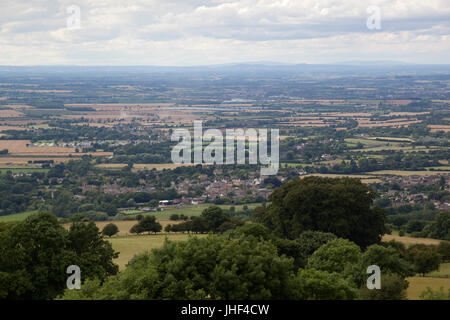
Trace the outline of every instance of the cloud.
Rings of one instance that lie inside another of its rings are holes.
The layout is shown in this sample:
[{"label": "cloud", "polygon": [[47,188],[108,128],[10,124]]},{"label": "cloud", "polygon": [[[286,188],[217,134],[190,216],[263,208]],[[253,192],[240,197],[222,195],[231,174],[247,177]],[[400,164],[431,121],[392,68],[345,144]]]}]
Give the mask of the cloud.
[{"label": "cloud", "polygon": [[[168,64],[172,65],[217,63],[239,61],[274,60],[285,62],[332,62],[341,60],[364,59],[371,60],[384,59],[426,63],[449,63],[450,0],[373,0],[369,4],[379,7],[381,15],[381,30],[369,30],[366,25],[368,2],[357,0],[152,0],[133,1],[129,0],[33,0],[2,0],[0,7],[0,64],[28,65],[33,64],[82,64],[86,65],[107,64],[131,65],[138,64]],[[80,8],[80,29],[67,29],[67,18],[74,18],[65,10],[74,4]]]}]

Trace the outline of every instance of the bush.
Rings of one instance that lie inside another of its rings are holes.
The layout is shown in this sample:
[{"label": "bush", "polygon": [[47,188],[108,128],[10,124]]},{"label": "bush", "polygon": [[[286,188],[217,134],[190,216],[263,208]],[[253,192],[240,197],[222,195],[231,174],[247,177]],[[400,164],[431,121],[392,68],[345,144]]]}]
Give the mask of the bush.
[{"label": "bush", "polygon": [[300,269],[295,280],[295,284],[294,286],[297,291],[294,295],[299,299],[326,300],[350,300],[358,298],[358,291],[346,280],[342,278],[342,276],[336,273],[328,273],[328,272],[311,269],[304,270]]},{"label": "bush", "polygon": [[442,241],[443,242],[440,242],[437,248],[437,252],[439,253],[441,257],[443,262],[449,262],[450,260],[450,243]]},{"label": "bush", "polygon": [[365,300],[406,300],[406,290],[409,285],[408,281],[398,275],[394,274],[382,274],[381,279],[381,289],[373,289],[371,290],[366,287],[360,288],[360,297]]},{"label": "bush", "polygon": [[346,239],[339,239],[332,240],[327,243],[314,252],[308,260],[307,268],[311,268],[324,271],[342,273],[349,264],[356,264],[360,258],[361,254],[360,248],[354,243]]}]

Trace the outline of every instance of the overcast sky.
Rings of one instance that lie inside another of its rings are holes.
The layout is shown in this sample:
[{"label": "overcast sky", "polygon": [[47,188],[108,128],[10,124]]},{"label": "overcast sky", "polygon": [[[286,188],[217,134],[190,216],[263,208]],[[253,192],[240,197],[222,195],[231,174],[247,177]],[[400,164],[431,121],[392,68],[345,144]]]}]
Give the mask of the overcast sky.
[{"label": "overcast sky", "polygon": [[[196,65],[259,61],[269,61],[295,63],[330,63],[355,60],[391,60],[415,63],[450,63],[450,0],[217,0],[12,0],[0,0],[0,65]],[[379,12],[381,18],[379,26],[376,19]],[[79,8],[79,29],[77,22]],[[369,16],[371,23],[367,26]]]}]

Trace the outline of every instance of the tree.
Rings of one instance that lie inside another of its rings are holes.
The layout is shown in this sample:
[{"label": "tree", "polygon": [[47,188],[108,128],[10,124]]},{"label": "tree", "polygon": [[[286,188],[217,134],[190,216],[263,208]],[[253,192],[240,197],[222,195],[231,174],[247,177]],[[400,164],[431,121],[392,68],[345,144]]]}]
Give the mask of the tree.
[{"label": "tree", "polygon": [[270,197],[271,204],[265,209],[260,209],[254,214],[254,218],[268,227],[278,236],[293,239],[297,238],[303,231],[310,230],[334,233],[337,237],[349,239],[363,248],[375,243],[379,243],[385,231],[385,217],[384,210],[378,207],[372,208],[375,192],[370,188],[357,179],[345,178],[336,179],[315,177],[308,177],[300,179],[293,180],[274,190]]},{"label": "tree", "polygon": [[[396,275],[403,279],[414,275],[415,273],[412,265],[402,257],[399,251],[395,248],[391,246],[386,247],[378,245],[372,245],[361,255],[359,261],[355,264],[348,266],[344,272],[347,278],[350,278],[357,287],[361,288],[366,286],[366,281],[368,276],[367,272],[367,268],[372,265],[377,265],[380,269],[382,273],[382,278],[386,275]],[[381,290],[384,290],[383,286]]]},{"label": "tree", "polygon": [[63,292],[67,276],[65,272],[67,267],[75,262],[75,254],[67,248],[69,241],[66,230],[60,225],[54,215],[47,213],[41,213],[27,217],[23,222],[12,226],[12,228],[0,233],[0,299],[52,299]]},{"label": "tree", "polygon": [[257,239],[268,240],[272,237],[268,228],[267,228],[261,224],[255,223],[248,223],[241,226],[232,231],[231,234],[242,235],[248,237],[248,236],[252,236],[256,238]]},{"label": "tree", "polygon": [[103,228],[102,233],[104,235],[110,237],[118,233],[119,231],[118,226],[112,223],[109,223]]},{"label": "tree", "polygon": [[318,249],[323,245],[337,238],[334,234],[317,231],[306,231],[301,233],[299,237],[295,240],[299,245],[298,249],[299,251],[299,262],[301,267],[305,267],[307,263],[308,258]]},{"label": "tree", "polygon": [[441,212],[436,216],[435,220],[432,225],[432,231],[430,235],[432,237],[438,239],[446,240],[450,240],[450,212]]},{"label": "tree", "polygon": [[134,225],[130,228],[130,233],[139,234],[143,232],[144,232],[144,231],[141,225],[139,223]]},{"label": "tree", "polygon": [[435,246],[429,246],[420,244],[416,244],[408,248],[407,252],[409,259],[414,265],[416,272],[422,274],[422,276],[432,271],[438,270],[441,262],[441,258]]},{"label": "tree", "polygon": [[88,223],[73,223],[70,228],[68,233],[69,247],[77,255],[77,261],[71,263],[79,266],[85,278],[97,278],[102,280],[111,275],[115,275],[118,271],[118,267],[112,260],[118,257],[118,253],[114,251],[110,242],[104,239],[98,228],[92,221]]},{"label": "tree", "polygon": [[360,248],[354,243],[346,239],[342,239],[338,239],[332,240],[322,246],[314,252],[308,260],[307,267],[308,268],[330,272],[342,273],[348,265],[357,263],[360,258],[361,254]]},{"label": "tree", "polygon": [[136,228],[135,231],[141,231],[139,232],[134,232],[130,230],[130,232],[135,233],[148,232],[148,233],[152,232],[156,233],[161,231],[163,229],[162,228],[161,224],[156,221],[156,218],[152,215],[148,215],[141,219],[138,223],[139,227]]},{"label": "tree", "polygon": [[69,265],[78,265],[82,272],[82,281],[92,278],[103,279],[118,272],[118,266],[113,263],[113,259],[117,257],[109,242],[105,241],[94,223],[74,223],[68,231],[61,226],[54,215],[45,212],[31,215],[21,222],[11,224],[0,232],[0,299],[52,299],[61,294],[66,286],[67,275],[66,270]]},{"label": "tree", "polygon": [[214,231],[217,231],[220,226],[225,222],[230,220],[230,216],[229,213],[223,211],[220,207],[216,206],[210,206],[202,211],[201,217],[202,217],[208,220],[212,223],[212,227]]},{"label": "tree", "polygon": [[416,220],[410,220],[406,225],[406,232],[409,233],[417,232],[421,232],[424,228],[429,222],[428,221]]},{"label": "tree", "polygon": [[437,248],[437,251],[441,256],[443,262],[449,262],[450,260],[450,242],[443,241],[441,242],[440,242]]},{"label": "tree", "polygon": [[321,300],[352,300],[358,298],[358,292],[349,282],[340,275],[336,273],[330,273],[313,269],[308,269],[304,270],[300,269],[294,282],[295,283],[294,287],[297,292],[292,295],[296,296],[298,299]]}]

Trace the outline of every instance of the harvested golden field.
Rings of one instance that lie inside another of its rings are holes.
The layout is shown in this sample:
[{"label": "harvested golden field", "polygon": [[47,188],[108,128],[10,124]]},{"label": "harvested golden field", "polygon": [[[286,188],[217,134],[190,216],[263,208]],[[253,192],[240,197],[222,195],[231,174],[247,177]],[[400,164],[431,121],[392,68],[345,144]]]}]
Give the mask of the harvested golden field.
[{"label": "harvested golden field", "polygon": [[20,119],[22,120],[7,120],[0,121],[1,126],[2,125],[11,126],[25,126],[31,124],[39,124],[46,123],[49,121],[47,120],[29,119],[28,120],[24,119]]},{"label": "harvested golden field", "polygon": [[27,129],[28,128],[16,126],[6,126],[0,125],[0,132],[3,131],[12,130],[23,131]]},{"label": "harvested golden field", "polygon": [[381,170],[379,171],[375,171],[366,173],[369,175],[387,175],[408,176],[419,175],[421,176],[434,175],[438,175],[450,173],[450,171],[410,171],[390,170]]},{"label": "harvested golden field", "polygon": [[336,178],[340,178],[345,177],[361,179],[369,179],[372,177],[365,175],[361,175],[339,174],[322,174],[319,173],[315,174],[309,174],[304,176],[316,176],[321,177]]},{"label": "harvested golden field", "polygon": [[[151,250],[155,248],[160,248],[164,243],[166,239],[173,241],[185,241],[192,235],[182,234],[158,234],[154,235],[145,235],[122,237],[113,237],[107,239],[112,245],[114,249],[119,252],[119,256],[114,262],[118,264],[120,269],[123,270],[127,263],[132,259],[135,254],[143,253]],[[207,235],[195,235],[195,237],[203,237]]]},{"label": "harvested golden field", "polygon": [[10,154],[43,154],[47,155],[50,154],[54,154],[65,153],[63,154],[71,153],[75,153],[75,148],[57,147],[34,147],[28,146],[32,142],[29,140],[0,140],[0,149],[8,149]]},{"label": "harvested golden field", "polygon": [[408,299],[413,300],[420,300],[420,296],[429,286],[432,290],[436,291],[440,289],[440,287],[444,287],[444,292],[447,292],[450,288],[450,278],[425,277],[412,277],[407,279],[408,283],[409,281],[409,286],[407,290],[407,295]]},{"label": "harvested golden field", "polygon": [[6,107],[17,110],[21,110],[34,109],[34,107],[27,105],[5,105],[5,107]]},{"label": "harvested golden field", "polygon": [[60,118],[67,119],[88,119],[90,123],[108,122],[109,124],[118,122],[123,123],[130,123],[134,119],[142,123],[156,123],[171,124],[190,123],[196,120],[203,119],[207,119],[211,118],[206,116],[201,112],[193,112],[192,108],[183,109],[182,107],[174,107],[174,104],[167,104],[119,104],[97,105],[69,105],[72,106],[82,106],[94,108],[96,111],[87,111],[82,114],[72,115],[65,115]]},{"label": "harvested golden field", "polygon": [[24,115],[22,112],[15,110],[0,110],[0,118],[18,117],[20,117]]},{"label": "harvested golden field", "polygon": [[400,121],[402,122],[396,121],[374,121],[370,122],[364,121],[358,121],[358,127],[394,127],[407,126],[411,124],[420,123],[423,121],[419,120],[410,120],[408,121]]},{"label": "harvested golden field", "polygon": [[372,114],[370,113],[349,113],[341,112],[343,113],[337,112],[329,112],[331,113],[326,113],[320,114],[326,116],[344,117],[361,117],[368,118],[372,116]]},{"label": "harvested golden field", "polygon": [[110,152],[98,152],[80,153],[76,153],[76,148],[69,147],[47,146],[30,146],[32,141],[28,140],[0,140],[0,149],[8,149],[9,154],[16,156],[29,156],[33,155],[42,156],[66,156],[71,155],[80,157],[84,155],[107,156],[114,155]]},{"label": "harvested golden field", "polygon": [[406,245],[407,246],[416,244],[437,245],[442,241],[437,239],[423,238],[417,238],[404,236],[392,235],[387,235],[387,234],[383,236],[382,240],[383,242],[387,242],[393,240],[400,242]]},{"label": "harvested golden field", "polygon": [[439,131],[450,132],[450,125],[428,125],[428,126],[431,130],[431,132],[437,132]]},{"label": "harvested golden field", "polygon": [[394,105],[407,105],[413,101],[411,100],[387,100],[386,103]]}]

